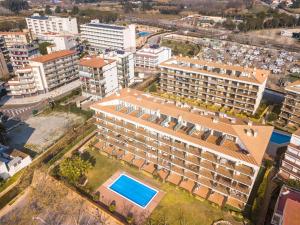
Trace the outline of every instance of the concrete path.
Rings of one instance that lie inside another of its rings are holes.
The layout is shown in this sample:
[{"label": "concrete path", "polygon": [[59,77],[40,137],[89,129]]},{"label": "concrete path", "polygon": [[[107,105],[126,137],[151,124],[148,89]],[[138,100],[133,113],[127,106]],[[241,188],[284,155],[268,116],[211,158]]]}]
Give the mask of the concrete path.
[{"label": "concrete path", "polygon": [[5,105],[3,106],[10,105],[24,105],[36,103],[40,102],[49,98],[55,98],[73,90],[79,87],[81,83],[80,80],[76,80],[72,82],[58,88],[50,92],[43,94],[42,94],[35,96],[20,98],[13,98],[9,96],[4,96],[0,101],[0,105]]}]

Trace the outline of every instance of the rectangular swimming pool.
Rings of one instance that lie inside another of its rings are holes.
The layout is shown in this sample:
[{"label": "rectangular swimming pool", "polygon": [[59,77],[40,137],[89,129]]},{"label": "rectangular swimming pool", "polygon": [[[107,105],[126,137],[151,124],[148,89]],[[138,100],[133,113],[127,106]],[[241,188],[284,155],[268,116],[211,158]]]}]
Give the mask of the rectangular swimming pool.
[{"label": "rectangular swimming pool", "polygon": [[158,192],[158,191],[126,175],[122,174],[109,186],[109,189],[125,198],[135,204],[145,209],[148,205]]},{"label": "rectangular swimming pool", "polygon": [[274,131],[273,132],[271,138],[271,140],[270,141],[277,144],[282,144],[290,142],[291,136],[286,134],[281,133]]}]

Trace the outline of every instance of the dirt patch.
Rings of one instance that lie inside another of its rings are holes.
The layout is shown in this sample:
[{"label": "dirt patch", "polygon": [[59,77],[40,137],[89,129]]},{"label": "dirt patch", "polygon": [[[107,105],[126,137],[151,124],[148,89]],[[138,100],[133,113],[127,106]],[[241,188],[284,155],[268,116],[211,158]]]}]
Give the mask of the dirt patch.
[{"label": "dirt patch", "polygon": [[83,122],[83,118],[74,114],[69,113],[50,113],[52,114],[32,117],[25,121],[25,123],[19,126],[13,130],[9,133],[9,142],[10,146],[20,149],[27,148],[32,150],[38,153],[44,150],[52,144],[62,136],[66,131],[75,126]]}]

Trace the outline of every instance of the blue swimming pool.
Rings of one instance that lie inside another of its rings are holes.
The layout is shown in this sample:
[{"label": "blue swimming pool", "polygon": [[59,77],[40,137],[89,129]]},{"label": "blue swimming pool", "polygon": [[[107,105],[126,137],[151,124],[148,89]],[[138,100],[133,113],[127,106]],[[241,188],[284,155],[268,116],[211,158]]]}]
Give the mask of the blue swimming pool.
[{"label": "blue swimming pool", "polygon": [[147,206],[155,196],[155,195],[159,192],[155,190],[136,180],[126,175],[122,174],[119,178],[115,180],[113,184],[110,185],[109,189],[122,196],[132,202],[143,208],[147,207]]},{"label": "blue swimming pool", "polygon": [[150,35],[150,32],[143,31],[138,33],[140,35],[138,36],[145,37],[147,36]]},{"label": "blue swimming pool", "polygon": [[274,131],[272,132],[274,133],[272,133],[270,141],[277,144],[281,144],[286,143],[290,141],[291,137],[292,136],[284,134]]}]

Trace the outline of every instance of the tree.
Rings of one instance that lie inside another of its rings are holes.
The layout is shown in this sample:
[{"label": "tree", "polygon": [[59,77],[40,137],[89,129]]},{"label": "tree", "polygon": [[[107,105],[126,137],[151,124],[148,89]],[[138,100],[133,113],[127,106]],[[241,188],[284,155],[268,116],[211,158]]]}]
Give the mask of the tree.
[{"label": "tree", "polygon": [[6,0],[4,1],[3,1],[1,5],[5,8],[9,9],[10,10],[15,13],[19,13],[20,11],[29,9],[29,6],[27,1],[25,0]]},{"label": "tree", "polygon": [[86,173],[88,169],[92,167],[90,162],[86,161],[88,160],[83,160],[81,157],[76,155],[66,159],[60,164],[59,168],[60,174],[61,176],[66,178],[69,182],[74,183],[76,183],[79,179],[81,177]]},{"label": "tree", "polygon": [[45,14],[47,15],[51,15],[52,13],[52,11],[49,5],[46,5],[45,10]]},{"label": "tree", "polygon": [[61,7],[60,6],[56,6],[55,11],[55,13],[61,13],[62,11],[61,12]]},{"label": "tree", "polygon": [[155,83],[153,83],[149,88],[149,92],[156,92],[157,91],[157,87]]},{"label": "tree", "polygon": [[79,13],[79,9],[78,6],[75,6],[72,8],[71,15],[77,15]]},{"label": "tree", "polygon": [[45,55],[49,52],[47,52],[47,47],[51,45],[51,43],[47,42],[43,42],[39,44],[39,50],[40,54]]}]

